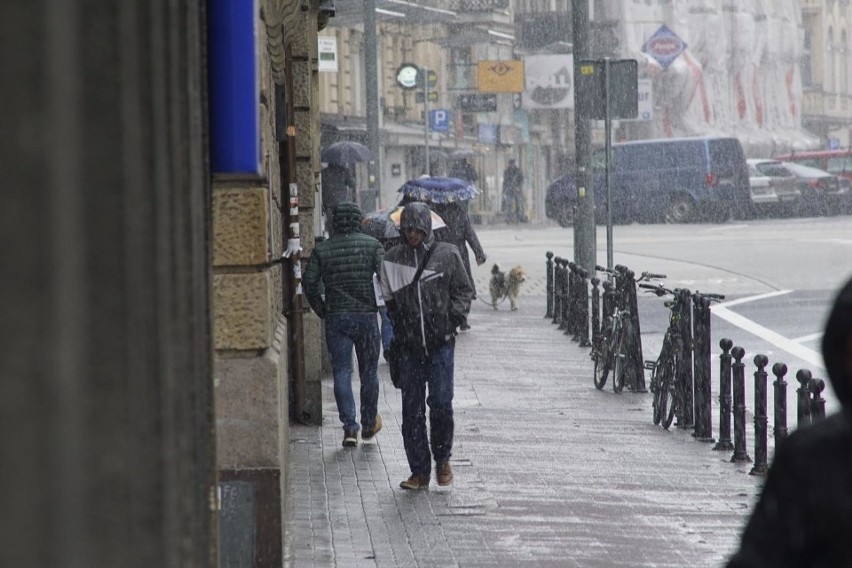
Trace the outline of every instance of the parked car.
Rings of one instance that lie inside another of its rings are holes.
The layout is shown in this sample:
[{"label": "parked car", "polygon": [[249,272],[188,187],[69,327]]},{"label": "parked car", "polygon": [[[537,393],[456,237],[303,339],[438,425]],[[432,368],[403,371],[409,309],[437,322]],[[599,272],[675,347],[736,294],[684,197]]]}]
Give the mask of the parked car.
[{"label": "parked car", "polygon": [[785,168],[783,163],[777,160],[763,159],[747,159],[752,204],[759,210],[764,208],[788,206],[798,202],[801,196],[798,179],[789,171]]},{"label": "parked car", "polygon": [[801,195],[799,212],[805,214],[818,214],[823,215],[842,212],[848,212],[850,207],[850,197],[849,180],[840,177],[819,169],[788,162],[778,162],[798,180]]},{"label": "parked car", "polygon": [[840,149],[836,150],[823,150],[799,152],[774,157],[775,159],[787,162],[796,163],[806,166],[813,167],[844,178],[852,180],[852,149]]},{"label": "parked car", "polygon": [[[650,221],[685,222],[703,218],[727,220],[732,212],[744,214],[751,209],[747,163],[738,139],[696,137],[671,139],[643,140],[614,144],[612,148],[612,161],[610,169],[613,218],[615,222]],[[551,211],[548,216],[555,219],[564,218],[576,206],[576,192],[573,188],[573,176],[567,174],[549,186],[546,199]],[[597,221],[601,222],[606,213],[605,155],[602,148],[592,155],[593,185]]]},{"label": "parked car", "polygon": [[556,221],[560,226],[565,227],[571,226],[573,223],[576,201],[576,184],[574,175],[571,171],[554,180],[547,188],[545,202],[545,213],[547,217]]}]

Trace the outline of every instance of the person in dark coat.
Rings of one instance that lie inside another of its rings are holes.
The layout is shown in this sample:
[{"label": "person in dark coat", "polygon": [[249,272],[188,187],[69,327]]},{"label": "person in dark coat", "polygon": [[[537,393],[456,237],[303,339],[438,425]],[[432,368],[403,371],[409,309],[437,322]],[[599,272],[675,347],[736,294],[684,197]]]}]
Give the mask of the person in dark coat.
[{"label": "person in dark coat", "polygon": [[[487,256],[472,225],[468,211],[468,201],[463,202],[454,202],[443,204],[429,204],[430,208],[443,219],[447,227],[435,233],[436,240],[440,242],[448,242],[456,245],[459,251],[474,293],[474,300],[476,296],[476,292],[468,249],[468,244],[473,251],[478,266],[486,262]],[[471,328],[466,318],[459,328],[463,331]]]},{"label": "person in dark coat", "polygon": [[378,240],[360,232],[361,212],[355,203],[341,202],[333,212],[334,234],[328,239],[317,243],[310,257],[303,279],[305,295],[311,307],[325,322],[325,336],[333,373],[335,398],[344,432],[343,446],[357,446],[359,426],[356,417],[356,405],[352,390],[352,349],[356,353],[360,378],[361,434],[362,439],[370,439],[382,428],[382,420],[377,411],[379,385],[377,371],[380,341],[379,329],[376,316],[377,304],[373,276],[379,273],[384,251]]},{"label": "person in dark coat", "polygon": [[[473,292],[457,248],[453,244],[436,242],[432,230],[432,215],[426,204],[416,202],[405,205],[401,218],[400,228],[405,242],[388,250],[383,260],[380,279],[383,294],[394,329],[393,352],[400,365],[402,404],[402,434],[411,476],[399,484],[403,489],[416,490],[428,488],[432,472],[431,459],[435,460],[438,484],[444,486],[452,484],[453,472],[449,461],[452,453],[454,429],[453,401],[454,381],[454,352],[456,329],[465,319],[470,309]],[[429,428],[427,436],[426,405],[429,409]]]},{"label": "person in dark coat", "polygon": [[323,210],[325,215],[326,231],[331,237],[334,229],[333,222],[333,212],[339,203],[348,202],[357,203],[356,194],[356,182],[351,170],[348,166],[339,164],[329,163],[326,168],[322,170],[321,178]]},{"label": "person in dark coat", "polygon": [[449,172],[449,177],[461,179],[473,183],[478,180],[478,176],[473,166],[465,159],[455,160]]},{"label": "person in dark coat", "polygon": [[852,547],[846,539],[852,534],[852,279],[838,293],[827,322],[822,342],[822,351],[828,377],[843,408],[840,412],[795,431],[778,446],[762,492],[743,533],[739,549],[727,564],[728,568],[763,567],[829,567],[852,566]]},{"label": "person in dark coat", "polygon": [[502,209],[506,217],[507,222],[514,223],[523,223],[527,222],[526,211],[526,205],[522,187],[523,186],[524,176],[514,159],[509,159],[507,168],[503,171],[503,196]]}]

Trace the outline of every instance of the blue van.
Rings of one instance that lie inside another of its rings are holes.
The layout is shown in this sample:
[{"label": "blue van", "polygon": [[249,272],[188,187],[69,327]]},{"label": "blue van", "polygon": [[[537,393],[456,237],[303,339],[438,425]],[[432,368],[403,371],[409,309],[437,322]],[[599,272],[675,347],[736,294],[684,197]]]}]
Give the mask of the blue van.
[{"label": "blue van", "polygon": [[[748,171],[745,156],[740,142],[734,138],[703,137],[631,141],[613,145],[611,170],[613,218],[616,222],[658,222],[683,223],[703,218],[718,221],[728,220],[732,214],[747,216],[751,206]],[[568,210],[573,208],[576,198],[575,184],[567,182],[564,176],[549,186],[546,201],[546,214],[564,226]],[[602,222],[606,215],[605,156],[603,148],[593,152],[594,191],[597,221]]]}]

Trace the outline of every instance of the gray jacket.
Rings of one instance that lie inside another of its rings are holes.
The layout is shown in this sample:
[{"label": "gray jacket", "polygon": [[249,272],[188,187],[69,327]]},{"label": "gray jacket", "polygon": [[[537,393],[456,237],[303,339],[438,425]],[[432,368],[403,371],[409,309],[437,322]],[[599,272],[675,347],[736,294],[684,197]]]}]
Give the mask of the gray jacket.
[{"label": "gray jacket", "polygon": [[[445,344],[453,340],[458,326],[463,323],[470,309],[473,290],[457,247],[449,243],[435,242],[431,227],[431,210],[423,203],[410,203],[403,209],[401,226],[415,228],[422,231],[426,236],[422,244],[415,249],[405,241],[387,252],[382,263],[381,274],[382,289],[394,330],[395,344],[410,348],[422,348],[426,351],[431,348]],[[432,252],[418,282],[412,283],[418,267],[430,249]]]}]

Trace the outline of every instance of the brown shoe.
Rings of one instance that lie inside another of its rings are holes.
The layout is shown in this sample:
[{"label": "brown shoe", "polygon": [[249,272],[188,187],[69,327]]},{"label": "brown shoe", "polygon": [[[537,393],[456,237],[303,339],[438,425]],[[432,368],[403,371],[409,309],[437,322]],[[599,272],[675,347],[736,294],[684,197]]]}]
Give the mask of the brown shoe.
[{"label": "brown shoe", "polygon": [[372,429],[363,428],[361,435],[363,440],[368,440],[374,437],[381,429],[383,424],[381,415],[376,414],[374,425]]},{"label": "brown shoe", "polygon": [[358,442],[358,433],[356,429],[351,431],[344,431],[344,438],[342,444],[345,447],[353,447],[357,446]]},{"label": "brown shoe", "polygon": [[408,479],[400,483],[401,488],[409,490],[414,490],[427,489],[429,485],[430,479],[428,476],[421,474],[412,474]]},{"label": "brown shoe", "polygon": [[451,466],[449,461],[443,461],[437,465],[437,482],[439,486],[447,486],[452,484],[453,480],[453,474]]}]

